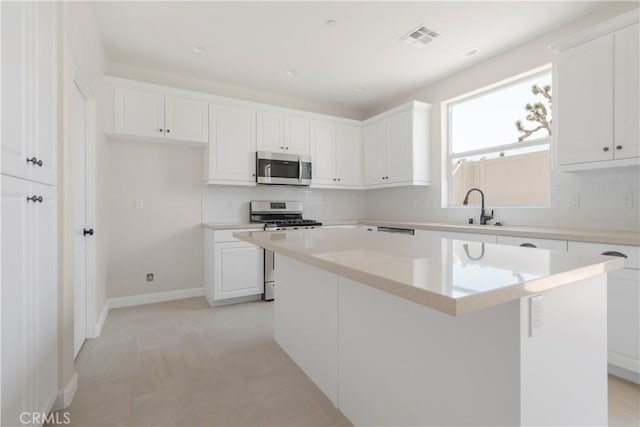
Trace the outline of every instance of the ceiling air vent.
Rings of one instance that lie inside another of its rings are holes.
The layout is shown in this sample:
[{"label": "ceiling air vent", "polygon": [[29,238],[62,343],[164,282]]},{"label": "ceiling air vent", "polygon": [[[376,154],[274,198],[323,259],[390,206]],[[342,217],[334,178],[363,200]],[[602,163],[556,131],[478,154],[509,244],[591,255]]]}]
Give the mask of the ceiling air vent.
[{"label": "ceiling air vent", "polygon": [[424,46],[439,36],[437,32],[423,26],[420,26],[407,34],[401,39],[406,43],[415,47],[420,48]]}]

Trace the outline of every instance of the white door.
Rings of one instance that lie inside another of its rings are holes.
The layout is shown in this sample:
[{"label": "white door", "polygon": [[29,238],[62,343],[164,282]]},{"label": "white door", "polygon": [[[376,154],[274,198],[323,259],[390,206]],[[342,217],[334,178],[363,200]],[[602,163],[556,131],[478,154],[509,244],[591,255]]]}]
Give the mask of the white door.
[{"label": "white door", "polygon": [[120,88],[115,88],[114,93],[114,129],[116,134],[163,138],[165,134],[164,111],[164,95],[150,92]]},{"label": "white door", "polygon": [[557,131],[557,140],[559,163],[561,165],[610,160],[613,159],[613,108],[614,92],[613,33],[569,49],[560,54],[558,64],[558,103],[556,119],[558,124]]},{"label": "white door", "polygon": [[639,107],[640,97],[640,53],[640,24],[635,24],[614,33],[615,45],[615,51],[614,55],[615,61],[615,79],[614,83],[615,89],[614,99],[615,103],[614,158],[619,159],[640,157],[640,111]]},{"label": "white door", "polygon": [[382,184],[386,182],[386,146],[388,126],[385,120],[366,125],[363,130],[364,138],[363,150],[364,154],[364,174],[365,185],[371,185]]},{"label": "white door", "polygon": [[339,186],[360,186],[362,183],[362,130],[360,127],[345,125],[337,125],[336,140],[336,174]]},{"label": "white door", "polygon": [[73,194],[73,210],[74,278],[74,358],[78,353],[87,336],[87,308],[86,304],[87,298],[87,246],[86,241],[88,236],[83,235],[86,224],[86,108],[85,101],[78,88],[74,84],[73,88],[72,107],[73,128],[72,132],[74,189]]},{"label": "white door", "polygon": [[31,3],[25,2],[1,2],[2,15],[1,24],[2,97],[1,156],[2,163],[1,167],[2,173],[25,178],[29,177],[30,172],[36,165],[27,162],[27,158],[32,158],[34,154],[29,151],[27,129],[28,84],[29,78],[27,63],[28,48],[26,35],[28,11]]},{"label": "white door", "polygon": [[387,174],[386,183],[403,182],[411,180],[412,174],[412,147],[413,149],[412,119],[413,111],[409,110],[388,118],[388,135],[386,155],[387,153]]},{"label": "white door", "polygon": [[301,117],[287,115],[285,118],[285,150],[293,154],[306,155],[310,155],[310,138],[309,119]]},{"label": "white door", "polygon": [[214,180],[241,183],[255,183],[255,165],[256,153],[255,130],[255,111],[244,108],[211,104],[209,110],[210,141],[209,146],[208,162],[209,179]]},{"label": "white door", "polygon": [[215,279],[214,300],[262,294],[264,289],[263,274],[263,252],[261,248],[242,242],[226,242],[215,244],[214,254],[215,258]]},{"label": "white door", "polygon": [[286,150],[284,135],[284,115],[280,113],[265,111],[259,111],[257,114],[257,147],[258,151],[280,152],[285,152]]},{"label": "white door", "polygon": [[37,25],[34,50],[36,55],[35,61],[37,65],[34,69],[34,78],[35,86],[33,90],[34,133],[31,138],[30,156],[35,156],[38,160],[37,166],[31,163],[31,180],[52,185],[56,185],[57,143],[57,26],[57,6],[55,2],[36,2],[35,17]]},{"label": "white door", "polygon": [[336,184],[337,180],[335,173],[335,152],[336,128],[335,124],[312,121],[310,130],[311,138],[312,176],[312,184],[317,185],[332,185]]},{"label": "white door", "polygon": [[[30,315],[32,311],[28,303],[32,300],[27,257],[31,255],[29,238],[29,215],[32,202],[26,199],[30,195],[28,181],[3,175],[1,179],[1,220],[2,224],[1,273],[0,301],[1,305],[1,334],[2,338],[1,355],[1,394],[0,425],[19,425],[19,416],[21,412],[33,409],[30,404],[31,361],[33,353],[30,343],[32,319]],[[5,3],[3,3],[3,17]]]},{"label": "white door", "polygon": [[200,142],[204,143],[208,142],[208,103],[203,101],[177,97],[165,96],[165,138],[188,142]]}]

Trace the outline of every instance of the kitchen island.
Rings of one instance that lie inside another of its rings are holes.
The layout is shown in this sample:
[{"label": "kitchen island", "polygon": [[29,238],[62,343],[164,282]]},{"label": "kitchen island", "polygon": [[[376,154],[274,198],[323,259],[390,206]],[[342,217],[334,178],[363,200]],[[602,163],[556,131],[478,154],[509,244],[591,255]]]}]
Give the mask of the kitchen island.
[{"label": "kitchen island", "polygon": [[237,238],[276,252],[277,289],[274,311],[274,335],[277,342],[354,425],[606,425],[607,417],[606,273],[624,266],[620,259],[601,256],[587,257],[545,250],[441,239],[337,229],[319,229],[298,231],[233,233]]}]

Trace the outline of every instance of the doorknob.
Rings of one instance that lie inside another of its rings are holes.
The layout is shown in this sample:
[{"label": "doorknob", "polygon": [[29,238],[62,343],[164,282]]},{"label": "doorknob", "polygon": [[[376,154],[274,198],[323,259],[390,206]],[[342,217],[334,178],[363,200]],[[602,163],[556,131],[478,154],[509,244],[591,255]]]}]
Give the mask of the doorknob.
[{"label": "doorknob", "polygon": [[84,236],[88,235],[93,236],[94,232],[94,230],[92,229],[83,229],[83,236]]}]

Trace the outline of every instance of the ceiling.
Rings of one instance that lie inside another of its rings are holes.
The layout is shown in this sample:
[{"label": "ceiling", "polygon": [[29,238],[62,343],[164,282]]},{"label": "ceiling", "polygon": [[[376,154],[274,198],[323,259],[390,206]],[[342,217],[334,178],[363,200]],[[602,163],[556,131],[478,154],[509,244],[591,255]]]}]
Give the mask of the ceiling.
[{"label": "ceiling", "polygon": [[[359,112],[367,112],[417,88],[568,23],[605,6],[607,2],[323,2],[176,2],[98,2],[95,7],[108,56],[111,60],[258,90],[266,91]],[[419,50],[399,40],[421,24],[435,31],[440,36]],[[476,47],[479,53],[466,57],[463,52]],[[198,55],[191,50],[196,45],[207,49]],[[295,75],[288,76],[285,70],[295,70]],[[335,25],[327,25],[328,20],[335,20]]]}]

